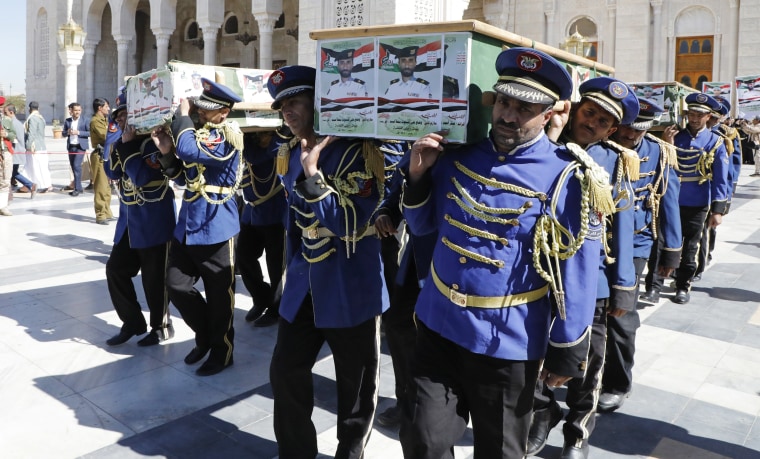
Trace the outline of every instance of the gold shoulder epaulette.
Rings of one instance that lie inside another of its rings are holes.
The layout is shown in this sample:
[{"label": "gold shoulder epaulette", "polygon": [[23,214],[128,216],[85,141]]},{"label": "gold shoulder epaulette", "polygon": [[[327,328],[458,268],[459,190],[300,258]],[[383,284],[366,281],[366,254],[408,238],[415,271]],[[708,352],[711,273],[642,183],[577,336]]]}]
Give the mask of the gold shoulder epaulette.
[{"label": "gold shoulder epaulette", "polygon": [[582,165],[585,170],[585,178],[588,182],[589,188],[589,195],[590,205],[593,210],[604,215],[612,215],[615,211],[615,204],[612,197],[612,188],[610,184],[609,174],[591,158],[585,150],[575,143],[567,142],[566,147],[572,156]]},{"label": "gold shoulder epaulette", "polygon": [[649,133],[645,135],[648,139],[659,144],[661,151],[661,155],[662,159],[667,166],[673,167],[677,167],[677,158],[676,149],[674,145],[667,142]]},{"label": "gold shoulder epaulette", "polygon": [[607,146],[618,152],[623,171],[628,180],[632,181],[636,181],[639,179],[640,169],[640,158],[636,152],[621,145],[611,140],[607,139],[604,142]]}]

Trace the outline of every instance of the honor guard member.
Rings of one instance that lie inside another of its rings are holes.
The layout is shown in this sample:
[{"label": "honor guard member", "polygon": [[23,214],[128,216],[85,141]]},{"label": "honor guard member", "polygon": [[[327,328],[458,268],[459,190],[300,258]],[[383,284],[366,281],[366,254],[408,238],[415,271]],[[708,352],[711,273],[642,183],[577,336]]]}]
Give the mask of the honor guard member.
[{"label": "honor guard member", "polygon": [[594,306],[595,283],[602,231],[600,215],[613,210],[608,177],[578,145],[557,146],[543,133],[556,101],[570,99],[573,82],[564,67],[546,53],[528,48],[513,48],[501,52],[496,60],[497,82],[490,136],[471,146],[451,147],[439,133],[428,134],[413,144],[409,175],[403,199],[403,210],[412,234],[423,235],[438,232],[432,263],[416,304],[417,333],[409,408],[403,419],[400,437],[405,458],[453,458],[453,448],[472,418],[475,457],[521,458],[525,455],[532,410],[532,395],[538,378],[555,387],[584,374]]},{"label": "honor guard member", "polygon": [[[741,169],[741,146],[738,131],[734,128],[727,125],[723,122],[730,113],[730,103],[721,97],[714,97],[720,105],[718,109],[712,113],[707,123],[707,128],[711,129],[714,133],[723,138],[730,164],[728,168],[728,178],[730,189],[725,211],[726,215],[729,212],[733,195],[736,189]],[[706,221],[702,235],[697,262],[697,268],[693,277],[692,282],[699,281],[707,265],[711,262],[717,234],[716,227],[710,227]]]},{"label": "honor guard member", "polygon": [[[243,170],[242,163],[243,135],[237,123],[227,120],[232,106],[242,100],[227,87],[204,78],[202,82],[203,93],[192,103],[203,126],[196,129],[191,118],[190,101],[182,98],[171,126],[171,134],[164,128],[155,129],[152,134],[163,156],[159,158],[165,174],[179,184],[186,186],[171,247],[167,279],[169,297],[195,335],[195,346],[184,360],[186,364],[198,363],[208,353],[209,357],[195,372],[201,376],[213,375],[222,371],[233,363],[233,321],[235,282],[234,255],[234,237],[239,233],[239,213],[234,197],[239,186]],[[205,298],[194,286],[199,279],[203,280]]]},{"label": "honor guard member", "polygon": [[323,344],[328,343],[334,357],[338,399],[337,430],[338,443],[335,458],[362,458],[369,438],[377,400],[379,361],[379,335],[380,315],[388,306],[380,255],[380,240],[376,238],[372,218],[384,195],[384,150],[400,151],[402,143],[383,144],[369,139],[318,137],[314,130],[314,93],[316,72],[315,68],[295,65],[278,69],[269,77],[268,88],[274,100],[272,108],[281,111],[283,120],[296,137],[279,149],[276,162],[287,193],[289,208],[286,231],[286,277],[280,309],[277,340],[270,368],[270,377],[274,399],[274,427],[280,457],[297,458],[314,458],[318,453],[316,432],[311,417],[314,406],[312,370]]},{"label": "honor guard member", "polygon": [[[697,259],[704,226],[715,227],[721,224],[723,216],[726,212],[731,189],[728,173],[730,166],[723,138],[706,127],[712,112],[719,109],[719,102],[705,93],[693,93],[686,96],[687,110],[687,127],[679,131],[675,125],[666,129],[663,134],[663,138],[672,137],[676,149],[678,165],[676,170],[681,184],[679,196],[680,217],[682,228],[683,248],[675,282],[676,294],[672,299],[675,303],[684,304],[690,300],[690,290],[693,277],[697,269]],[[661,290],[663,280],[655,279],[652,287]]]},{"label": "honor guard member", "polygon": [[[244,137],[244,170],[241,185],[245,205],[241,214],[240,231],[237,241],[237,265],[242,280],[253,300],[253,306],[244,319],[259,328],[276,324],[279,317],[279,301],[276,296],[284,272],[285,224],[287,205],[284,187],[275,169],[275,157],[280,145],[291,140],[293,136],[286,127],[273,132],[246,133]],[[259,259],[264,253],[269,282],[265,282]]]},{"label": "honor guard member", "polygon": [[[639,114],[633,123],[620,125],[610,138],[624,147],[637,152],[640,161],[639,179],[633,183],[634,193],[634,227],[633,252],[637,280],[641,277],[651,253],[662,252],[662,256],[650,270],[667,278],[679,264],[682,239],[678,203],[680,184],[673,168],[676,162],[673,146],[648,133],[654,122],[665,110],[649,100],[639,98]],[[607,315],[607,345],[602,382],[602,392],[599,397],[598,408],[601,412],[612,411],[620,407],[632,389],[632,370],[634,359],[636,332],[640,325],[640,319],[636,306],[621,316]]]},{"label": "honor guard member", "polygon": [[175,336],[169,313],[168,299],[165,278],[170,243],[176,222],[174,194],[167,178],[162,173],[158,161],[159,151],[149,136],[136,136],[134,127],[126,125],[127,115],[126,94],[122,92],[117,99],[106,134],[104,166],[107,177],[119,181],[120,210],[112,250],[106,265],[106,277],[110,296],[115,309],[123,324],[119,333],[106,342],[111,346],[123,344],[133,336],[147,332],[147,325],[137,298],[133,278],[141,273],[143,289],[150,313],[150,333],[138,341],[138,346],[151,346]]},{"label": "honor guard member", "polygon": [[335,100],[336,99],[367,97],[368,93],[364,81],[351,76],[354,65],[354,49],[348,49],[335,54],[338,70],[340,75],[340,79],[332,81],[327,93],[327,98]]},{"label": "honor guard member", "polygon": [[[583,376],[569,380],[566,401],[570,409],[563,426],[564,444],[561,457],[565,459],[586,458],[588,454],[588,440],[595,426],[596,406],[604,363],[608,315],[621,316],[635,308],[636,292],[636,279],[633,261],[633,242],[634,224],[632,180],[638,179],[639,161],[637,154],[608,139],[620,124],[629,124],[635,120],[639,112],[638,100],[630,87],[621,81],[608,77],[597,77],[584,82],[579,88],[581,100],[570,112],[569,123],[561,137],[561,143],[576,143],[585,148],[592,159],[608,173],[616,208],[607,224],[603,250],[599,254],[596,300],[587,366]],[[563,417],[553,391],[540,382],[536,387],[533,421],[528,442],[528,455],[537,454],[545,445],[549,432]]]},{"label": "honor guard member", "polygon": [[385,97],[390,100],[415,98],[428,99],[433,98],[428,81],[414,76],[414,72],[417,64],[417,58],[418,46],[410,46],[399,50],[398,59],[398,65],[401,78],[392,79],[385,93]]}]

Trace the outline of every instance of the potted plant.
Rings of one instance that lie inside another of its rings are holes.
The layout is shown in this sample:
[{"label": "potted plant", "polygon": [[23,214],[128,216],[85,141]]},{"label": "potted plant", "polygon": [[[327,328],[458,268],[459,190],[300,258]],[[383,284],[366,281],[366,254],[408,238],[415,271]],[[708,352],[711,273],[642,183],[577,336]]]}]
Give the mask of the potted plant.
[{"label": "potted plant", "polygon": [[60,123],[60,120],[56,119],[52,119],[52,128],[53,138],[56,139],[61,139],[62,137],[62,130],[63,128]]}]

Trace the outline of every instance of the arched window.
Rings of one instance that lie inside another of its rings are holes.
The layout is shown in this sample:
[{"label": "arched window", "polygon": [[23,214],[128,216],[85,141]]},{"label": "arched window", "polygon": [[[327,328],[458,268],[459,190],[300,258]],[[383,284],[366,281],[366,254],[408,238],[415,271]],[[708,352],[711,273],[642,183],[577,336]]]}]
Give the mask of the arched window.
[{"label": "arched window", "polygon": [[695,54],[699,54],[700,52],[700,41],[698,40],[693,40],[691,45],[690,52],[690,53]]},{"label": "arched window", "polygon": [[186,30],[185,39],[188,40],[193,40],[199,38],[199,27],[197,22],[193,21],[188,26]]},{"label": "arched window", "polygon": [[704,53],[708,53],[712,52],[712,42],[713,41],[705,39],[707,40],[703,40],[701,52]]},{"label": "arched window", "polygon": [[688,54],[689,52],[689,48],[688,43],[686,40],[682,40],[681,42],[680,40],[679,53],[680,54]]},{"label": "arched window", "polygon": [[230,14],[226,19],[223,26],[223,35],[233,35],[237,34],[239,30],[238,19],[236,15]]},{"label": "arched window", "polygon": [[582,17],[570,23],[564,43],[561,44],[561,48],[573,54],[584,57],[597,62],[599,43],[597,36],[597,27],[593,20],[587,17]]},{"label": "arched window", "polygon": [[42,79],[47,78],[49,73],[50,55],[50,34],[46,9],[40,9],[36,18],[34,42],[34,77]]}]

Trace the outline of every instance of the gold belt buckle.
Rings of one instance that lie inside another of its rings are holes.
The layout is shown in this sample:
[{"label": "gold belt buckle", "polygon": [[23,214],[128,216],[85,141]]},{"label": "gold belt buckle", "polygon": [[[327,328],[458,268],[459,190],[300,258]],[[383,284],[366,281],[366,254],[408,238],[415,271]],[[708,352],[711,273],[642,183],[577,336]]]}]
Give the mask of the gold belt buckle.
[{"label": "gold belt buckle", "polygon": [[318,229],[316,228],[312,228],[307,230],[307,238],[312,239],[316,239],[319,237],[318,234]]},{"label": "gold belt buckle", "polygon": [[449,291],[449,297],[451,302],[461,307],[467,307],[467,295],[458,292],[450,288]]}]

